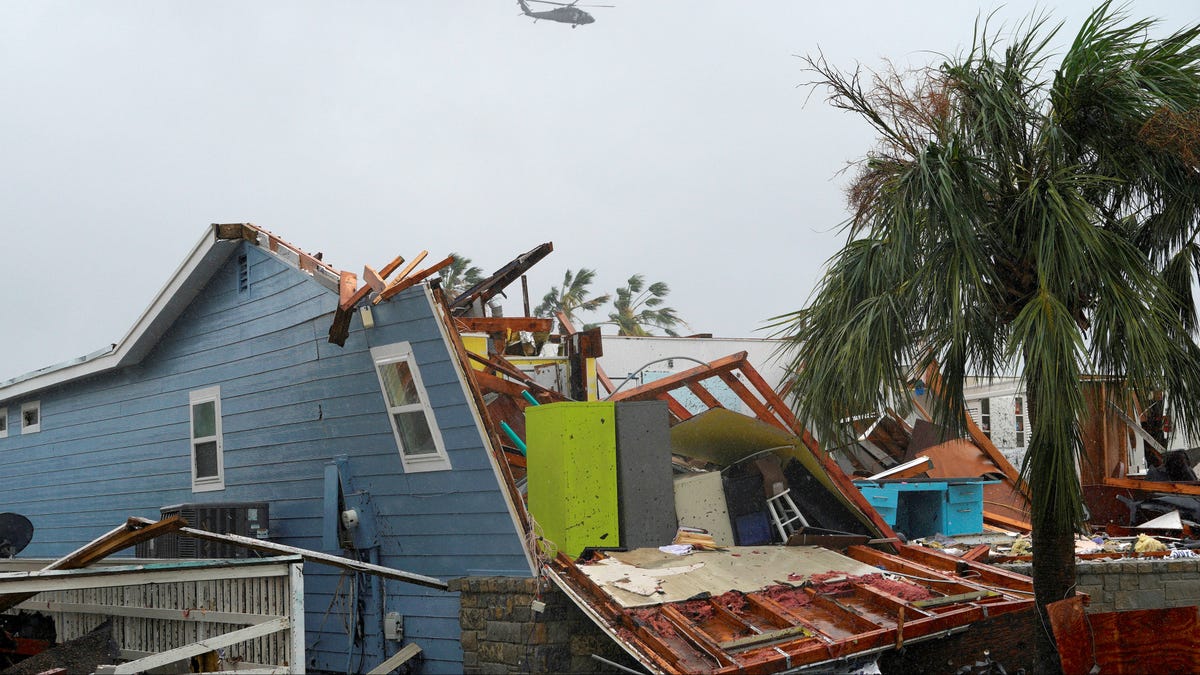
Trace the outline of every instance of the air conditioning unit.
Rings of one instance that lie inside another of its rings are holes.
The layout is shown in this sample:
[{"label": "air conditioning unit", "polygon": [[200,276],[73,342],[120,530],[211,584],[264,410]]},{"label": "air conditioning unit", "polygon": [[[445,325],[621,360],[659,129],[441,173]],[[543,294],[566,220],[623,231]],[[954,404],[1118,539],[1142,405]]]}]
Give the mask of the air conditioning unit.
[{"label": "air conditioning unit", "polygon": [[[192,503],[167,506],[160,509],[160,520],[177,515],[185,519],[189,527],[220,534],[233,534],[266,540],[269,532],[269,504],[265,502],[243,502],[239,503]],[[247,558],[254,554],[251,550],[237,545],[182,536],[171,533],[136,545],[136,557],[144,558]]]}]

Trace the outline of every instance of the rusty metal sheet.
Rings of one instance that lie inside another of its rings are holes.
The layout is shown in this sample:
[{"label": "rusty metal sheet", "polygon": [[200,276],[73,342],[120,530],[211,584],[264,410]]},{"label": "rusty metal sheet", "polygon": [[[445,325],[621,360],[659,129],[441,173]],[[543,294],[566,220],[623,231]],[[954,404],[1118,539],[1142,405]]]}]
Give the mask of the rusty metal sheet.
[{"label": "rusty metal sheet", "polygon": [[1084,610],[1084,600],[1078,596],[1046,605],[1052,629],[1058,647],[1064,675],[1085,675],[1098,666],[1100,673],[1118,675],[1148,673],[1200,673],[1200,611],[1196,606],[1088,614]]}]

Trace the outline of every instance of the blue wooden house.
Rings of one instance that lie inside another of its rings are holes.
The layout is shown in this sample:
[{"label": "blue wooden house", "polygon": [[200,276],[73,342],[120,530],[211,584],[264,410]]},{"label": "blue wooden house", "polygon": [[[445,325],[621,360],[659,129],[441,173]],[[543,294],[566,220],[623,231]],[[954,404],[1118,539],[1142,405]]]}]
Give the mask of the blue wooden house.
[{"label": "blue wooden house", "polygon": [[[6,463],[0,479],[0,510],[25,514],[37,529],[22,557],[59,557],[133,516],[157,518],[161,508],[174,504],[268,502],[270,541],[332,553],[442,579],[474,575],[532,576],[533,570],[500,468],[493,456],[446,322],[428,284],[418,284],[371,308],[365,328],[363,312],[354,313],[344,347],[331,344],[326,336],[339,301],[339,272],[251,225],[212,225],[129,333],[110,349],[0,383],[0,452]],[[305,586],[308,669],[366,671],[410,641],[423,649],[423,673],[462,672],[458,595],[307,564]]]}]

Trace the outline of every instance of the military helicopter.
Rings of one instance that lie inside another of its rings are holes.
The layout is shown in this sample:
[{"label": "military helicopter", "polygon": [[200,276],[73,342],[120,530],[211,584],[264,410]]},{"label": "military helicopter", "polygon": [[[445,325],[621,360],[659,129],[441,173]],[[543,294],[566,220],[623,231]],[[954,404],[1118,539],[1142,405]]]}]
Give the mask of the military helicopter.
[{"label": "military helicopter", "polygon": [[[572,28],[592,23],[596,20],[588,13],[579,8],[578,4],[579,0],[568,3],[553,2],[549,0],[517,0],[524,15],[537,19],[541,19],[570,24]],[[542,4],[557,5],[554,9],[542,11],[532,11],[528,2],[537,2]],[[589,7],[615,7],[612,5],[583,5]]]}]

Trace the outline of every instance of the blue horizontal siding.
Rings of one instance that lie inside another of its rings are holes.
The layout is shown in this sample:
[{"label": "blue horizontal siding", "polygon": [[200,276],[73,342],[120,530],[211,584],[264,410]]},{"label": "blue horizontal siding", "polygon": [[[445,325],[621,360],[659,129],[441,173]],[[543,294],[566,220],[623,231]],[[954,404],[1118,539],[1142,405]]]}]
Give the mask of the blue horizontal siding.
[{"label": "blue horizontal siding", "polygon": [[[0,509],[24,513],[35,523],[34,540],[22,556],[62,556],[132,516],[157,517],[161,506],[184,502],[269,501],[273,541],[322,551],[324,470],[335,457],[345,456],[354,489],[368,493],[378,531],[380,564],[448,580],[480,569],[529,574],[520,540],[451,356],[422,288],[417,287],[375,307],[375,329],[363,330],[357,319],[343,349],[327,343],[327,330],[338,298],[310,277],[250,247],[251,292],[237,293],[235,256],[218,272],[141,363],[36,393],[42,404],[43,432],[0,439],[6,470],[0,478]],[[411,346],[453,470],[405,474],[368,349],[403,341]],[[386,605],[406,616],[406,632],[426,653],[424,672],[461,672],[457,595],[388,580]],[[191,493],[188,392],[216,385],[221,387],[225,490]],[[341,608],[326,617],[327,608],[348,589],[336,590],[343,573],[333,568],[306,565],[307,643],[314,646],[312,668],[338,670],[345,667],[345,636],[331,627],[345,625]],[[378,621],[368,626],[368,645],[377,644]],[[374,666],[384,655],[368,654],[366,666]]]}]

